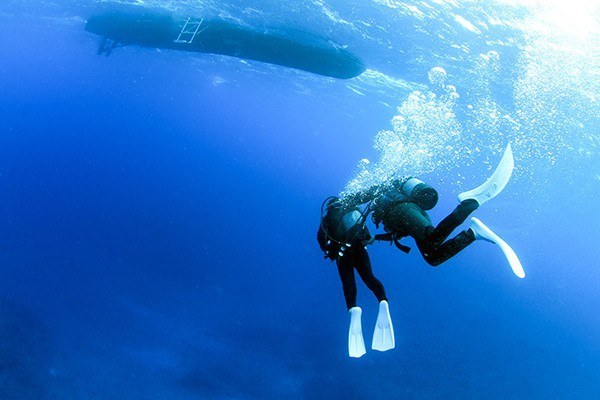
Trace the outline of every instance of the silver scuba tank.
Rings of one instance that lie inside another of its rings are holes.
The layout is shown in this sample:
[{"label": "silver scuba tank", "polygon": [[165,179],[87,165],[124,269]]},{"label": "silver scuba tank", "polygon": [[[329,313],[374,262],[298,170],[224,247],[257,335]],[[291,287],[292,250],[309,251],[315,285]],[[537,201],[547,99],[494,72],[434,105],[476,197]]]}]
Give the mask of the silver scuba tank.
[{"label": "silver scuba tank", "polygon": [[435,189],[419,179],[414,177],[406,177],[399,188],[399,190],[405,197],[406,195],[407,200],[416,204],[424,210],[430,210],[437,204],[438,198],[438,194]]},{"label": "silver scuba tank", "polygon": [[[343,215],[341,219],[341,224],[343,228],[344,232],[348,232],[358,224],[359,224],[361,219],[362,215],[359,211],[353,210]],[[338,253],[338,257],[343,257],[345,252],[348,248],[352,246],[349,240],[347,243],[342,243],[342,244]]]},{"label": "silver scuba tank", "polygon": [[342,220],[342,224],[345,230],[348,231],[357,224],[362,216],[360,212],[356,210],[354,210],[343,215]]}]

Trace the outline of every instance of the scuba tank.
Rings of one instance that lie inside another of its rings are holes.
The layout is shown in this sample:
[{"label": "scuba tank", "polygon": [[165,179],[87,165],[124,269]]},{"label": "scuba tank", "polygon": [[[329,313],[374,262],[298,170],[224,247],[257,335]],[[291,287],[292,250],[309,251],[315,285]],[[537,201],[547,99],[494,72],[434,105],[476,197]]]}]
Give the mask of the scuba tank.
[{"label": "scuba tank", "polygon": [[438,198],[438,193],[434,188],[417,178],[411,176],[389,181],[381,186],[379,193],[373,203],[373,221],[377,227],[385,218],[386,211],[393,204],[410,202],[415,204],[425,211],[432,209],[437,204]]},{"label": "scuba tank", "polygon": [[329,197],[323,203],[321,209],[321,222],[317,234],[317,238],[320,247],[324,253],[324,257],[333,260],[343,256],[345,251],[354,246],[364,245],[372,238],[366,224],[367,215],[369,211],[363,212],[357,207],[345,207],[338,197]]},{"label": "scuba tank", "polygon": [[344,231],[349,232],[353,227],[359,223],[362,216],[362,214],[357,210],[353,210],[349,212],[344,214],[341,219],[342,226],[344,230]]},{"label": "scuba tank", "polygon": [[385,184],[375,200],[373,218],[376,225],[379,224],[386,209],[393,204],[410,202],[414,203],[424,210],[430,210],[437,204],[438,198],[437,191],[433,188],[419,179],[414,177],[399,178]]},{"label": "scuba tank", "polygon": [[426,211],[434,208],[438,201],[438,193],[434,188],[417,178],[413,177],[408,177],[401,180],[400,186],[398,188],[396,181],[394,185],[405,197],[407,202],[413,202]]},{"label": "scuba tank", "polygon": [[[418,178],[412,177],[407,177],[386,182],[379,193],[374,205],[373,221],[378,228],[385,218],[386,211],[391,205],[401,203],[414,203],[423,210],[430,210],[437,204],[438,198],[438,194],[435,189]],[[404,245],[399,242],[405,235],[401,232],[392,231],[385,227],[386,233],[375,235],[375,240],[382,241],[387,241],[394,244],[400,250],[408,254],[411,248]]]}]

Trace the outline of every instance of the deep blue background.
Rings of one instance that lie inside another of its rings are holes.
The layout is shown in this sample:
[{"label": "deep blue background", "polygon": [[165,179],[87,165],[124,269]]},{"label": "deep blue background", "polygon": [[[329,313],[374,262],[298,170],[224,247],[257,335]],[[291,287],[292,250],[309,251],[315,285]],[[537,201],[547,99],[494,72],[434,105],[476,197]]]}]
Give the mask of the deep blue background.
[{"label": "deep blue background", "polygon": [[[551,166],[517,153],[517,162],[528,163],[527,172],[515,177],[501,197],[477,211],[477,216],[501,233],[520,255],[528,276],[522,281],[513,276],[497,248],[479,242],[437,270],[426,266],[415,250],[408,256],[380,244],[371,250],[375,271],[387,288],[396,333],[396,350],[384,353],[371,352],[357,361],[346,356],[347,315],[335,267],[323,259],[314,241],[322,198],[343,188],[361,157],[376,157],[371,147],[375,132],[385,128],[410,89],[371,86],[367,81],[339,81],[225,57],[188,55],[137,48],[118,49],[110,58],[95,56],[97,38],[83,31],[83,20],[91,11],[82,3],[72,3],[65,11],[48,4],[38,10],[14,3],[0,17],[0,387],[8,399],[124,399],[253,398],[346,399],[432,398],[593,399],[600,393],[599,236],[597,149],[586,157],[573,151]],[[422,63],[398,66],[358,40],[355,47],[369,65],[418,86],[425,85],[429,61],[428,43],[402,43],[404,53],[424,53]],[[431,215],[437,221],[453,208],[459,188],[440,172],[427,178],[440,189],[441,202]],[[359,295],[367,344],[376,317],[377,303],[361,282]],[[469,64],[440,60],[458,83]],[[462,173],[475,185],[490,172],[473,168]],[[339,40],[350,35],[342,28],[328,31]],[[507,64],[516,56],[505,50]],[[346,85],[367,93],[361,97]],[[365,15],[381,11],[365,7]],[[379,34],[382,42],[396,38]]]}]

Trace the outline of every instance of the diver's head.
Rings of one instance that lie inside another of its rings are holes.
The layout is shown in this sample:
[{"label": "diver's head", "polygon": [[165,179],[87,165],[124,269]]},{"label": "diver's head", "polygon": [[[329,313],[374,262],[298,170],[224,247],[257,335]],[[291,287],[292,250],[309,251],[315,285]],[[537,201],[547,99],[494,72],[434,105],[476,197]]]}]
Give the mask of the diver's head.
[{"label": "diver's head", "polygon": [[335,196],[331,196],[325,200],[325,209],[329,210],[329,209],[333,208],[337,208],[341,206],[341,202],[340,198]]},{"label": "diver's head", "polygon": [[340,212],[342,208],[342,204],[341,199],[335,196],[330,196],[324,200],[321,206],[321,215],[323,219],[326,214],[331,215],[336,215]]}]

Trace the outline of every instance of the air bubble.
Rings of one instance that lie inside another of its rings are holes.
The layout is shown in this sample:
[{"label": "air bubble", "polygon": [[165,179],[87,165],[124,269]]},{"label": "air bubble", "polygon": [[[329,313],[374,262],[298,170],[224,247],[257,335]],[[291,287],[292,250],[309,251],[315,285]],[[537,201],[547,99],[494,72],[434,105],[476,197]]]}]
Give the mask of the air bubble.
[{"label": "air bubble", "polygon": [[496,62],[500,60],[500,56],[499,53],[493,50],[491,50],[487,52],[487,57],[491,60]]},{"label": "air bubble", "polygon": [[360,171],[366,171],[368,168],[370,164],[370,162],[368,159],[364,158],[360,160],[358,164],[358,167]]},{"label": "air bubble", "polygon": [[443,68],[439,67],[433,67],[428,73],[428,78],[431,84],[437,86],[442,86],[445,82],[447,77],[447,73],[446,72]]}]

